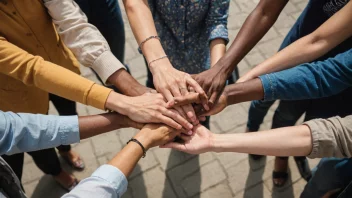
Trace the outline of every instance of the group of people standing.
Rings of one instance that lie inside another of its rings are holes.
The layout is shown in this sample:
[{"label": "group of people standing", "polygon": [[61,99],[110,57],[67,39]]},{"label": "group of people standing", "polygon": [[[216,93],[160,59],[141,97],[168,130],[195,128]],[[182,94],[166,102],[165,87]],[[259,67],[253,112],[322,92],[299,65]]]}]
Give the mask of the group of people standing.
[{"label": "group of people standing", "polygon": [[[114,0],[0,0],[0,155],[0,171],[4,176],[0,178],[0,194],[9,197],[26,197],[20,183],[22,175],[24,152],[28,152],[36,164],[44,173],[52,175],[59,184],[69,191],[64,197],[120,197],[127,189],[127,178],[140,158],[148,155],[147,149],[156,146],[175,149],[195,154],[211,151],[220,152],[248,152],[253,160],[258,160],[263,155],[276,155],[273,182],[276,187],[283,187],[288,177],[288,156],[294,156],[301,176],[308,182],[301,197],[347,197],[352,194],[352,172],[349,166],[352,153],[352,94],[351,90],[352,80],[352,3],[348,0],[310,0],[299,18],[289,32],[277,53],[239,78],[236,66],[260,40],[273,25],[289,0],[262,0],[247,18],[227,51],[226,46],[228,42],[227,22],[230,0],[198,0],[194,1],[176,0],[123,0],[127,16],[141,53],[144,57],[148,70],[147,87],[140,84],[128,73],[128,66],[123,64],[125,40],[123,22],[118,2]],[[95,171],[92,176],[79,182],[74,176],[64,171],[61,167],[54,146],[58,149],[61,156],[76,169],[84,169],[84,162],[69,145],[82,139],[127,126],[141,129],[112,160]],[[218,113],[228,105],[253,100],[250,107],[246,133],[238,134],[215,135],[209,131],[209,116]],[[277,99],[281,100],[273,118],[272,130],[255,133],[259,127],[272,103]],[[77,117],[75,102],[114,112],[93,116]],[[99,85],[79,75],[79,64],[92,68],[104,86]],[[323,158],[312,174],[305,157],[337,157]],[[61,116],[46,116],[51,100]],[[305,124],[294,126],[297,121],[305,112]],[[182,140],[173,143],[175,136]]]}]

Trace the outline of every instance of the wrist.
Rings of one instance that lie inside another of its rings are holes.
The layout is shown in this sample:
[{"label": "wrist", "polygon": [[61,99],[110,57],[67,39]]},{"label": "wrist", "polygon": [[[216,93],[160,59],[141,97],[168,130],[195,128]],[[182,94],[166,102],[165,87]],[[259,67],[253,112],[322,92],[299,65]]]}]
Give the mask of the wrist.
[{"label": "wrist", "polygon": [[119,113],[126,116],[129,111],[129,106],[127,102],[128,101],[128,97],[125,96],[112,91],[109,95],[106,101],[105,108],[106,106],[106,109],[114,111]]},{"label": "wrist", "polygon": [[210,146],[209,151],[212,152],[221,152],[221,144],[218,143],[221,141],[219,141],[221,134],[213,134],[210,139],[209,142],[210,140]]},{"label": "wrist", "polygon": [[149,150],[152,146],[153,148],[152,144],[152,140],[151,142],[150,138],[147,133],[149,133],[144,131],[147,129],[143,129],[138,133],[133,137],[133,138],[137,139],[144,147],[147,150]]},{"label": "wrist", "polygon": [[171,63],[168,58],[164,58],[152,63],[152,64],[149,65],[149,68],[151,72],[153,75],[159,72],[167,71],[169,69],[173,68],[173,65],[172,67]]},{"label": "wrist", "polygon": [[235,67],[233,66],[232,66],[231,62],[229,62],[225,56],[226,56],[226,54],[211,68],[218,69],[219,69],[219,72],[223,72],[228,78],[231,75]]}]

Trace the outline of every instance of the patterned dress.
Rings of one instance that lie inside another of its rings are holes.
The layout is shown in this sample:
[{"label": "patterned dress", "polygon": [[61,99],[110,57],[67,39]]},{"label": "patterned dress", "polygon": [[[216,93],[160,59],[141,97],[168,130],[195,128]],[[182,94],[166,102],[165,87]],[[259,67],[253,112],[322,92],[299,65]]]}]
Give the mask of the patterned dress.
[{"label": "patterned dress", "polygon": [[219,38],[221,38],[228,42],[228,36],[227,23],[229,4],[230,0],[149,0],[149,5],[152,12],[158,35],[160,36],[162,45],[172,64],[177,69],[192,74],[197,74],[210,68],[210,50],[209,45],[212,40]]}]

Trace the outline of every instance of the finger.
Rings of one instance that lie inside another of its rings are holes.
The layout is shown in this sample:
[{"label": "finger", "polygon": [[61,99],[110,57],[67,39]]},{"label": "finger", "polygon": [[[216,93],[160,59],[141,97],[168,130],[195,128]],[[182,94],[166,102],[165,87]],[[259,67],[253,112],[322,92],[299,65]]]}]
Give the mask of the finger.
[{"label": "finger", "polygon": [[173,98],[173,100],[168,103],[168,107],[181,106],[189,104],[195,103],[199,104],[201,102],[198,93],[189,93],[189,94],[185,96],[177,97]]},{"label": "finger", "polygon": [[198,119],[202,122],[206,121],[206,117],[204,116],[199,116]]},{"label": "finger", "polygon": [[166,109],[163,109],[162,113],[164,113],[162,114],[171,118],[183,126],[185,129],[190,130],[193,128],[193,125],[190,123],[184,118],[176,111],[175,110],[171,110],[164,108]]},{"label": "finger", "polygon": [[208,102],[208,98],[205,92],[195,80],[191,78],[187,78],[186,80],[188,84],[192,86],[195,90],[198,94],[199,92],[199,97],[201,101],[202,105],[203,103],[204,108],[208,110],[209,109]]},{"label": "finger", "polygon": [[[183,109],[191,120],[193,120],[193,124],[199,123],[199,121],[197,119],[196,114],[194,110],[194,109],[191,104],[187,104],[189,105],[182,106]],[[190,94],[188,91],[188,90],[185,86],[184,88],[180,88],[180,91],[182,96],[186,96]]]},{"label": "finger", "polygon": [[218,99],[219,93],[217,91],[213,91],[215,92],[212,92],[212,94],[209,100],[209,104],[211,108],[212,107],[216,104],[216,102]]},{"label": "finger", "polygon": [[174,97],[173,97],[172,93],[168,90],[166,90],[161,93],[164,97],[165,100],[166,98],[166,101],[164,102],[172,101]]},{"label": "finger", "polygon": [[[188,92],[186,86],[186,84],[185,83],[181,83],[177,86],[172,86],[171,89],[172,94],[176,97],[178,97],[182,96],[181,91],[180,93],[180,89],[184,90]],[[193,122],[197,121],[196,120],[196,117],[193,109],[191,105],[187,106],[189,107],[185,106],[181,106],[182,109],[185,113],[188,118]]]},{"label": "finger", "polygon": [[161,120],[159,121],[173,128],[178,130],[182,129],[182,126],[176,122],[172,119],[163,115],[162,115],[157,119]]}]

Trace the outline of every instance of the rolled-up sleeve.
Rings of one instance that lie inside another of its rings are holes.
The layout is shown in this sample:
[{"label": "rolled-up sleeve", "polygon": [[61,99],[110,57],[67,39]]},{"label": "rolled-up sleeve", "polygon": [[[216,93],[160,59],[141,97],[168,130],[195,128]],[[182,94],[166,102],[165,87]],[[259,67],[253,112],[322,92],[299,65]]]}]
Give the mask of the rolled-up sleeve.
[{"label": "rolled-up sleeve", "polygon": [[344,158],[348,157],[348,158],[352,157],[352,115],[343,118],[339,117],[335,117],[327,119],[316,119],[303,123],[310,128],[312,135],[312,140],[313,148],[311,152],[308,157],[311,158],[333,157]]},{"label": "rolled-up sleeve", "polygon": [[72,0],[44,0],[46,6],[53,21],[56,26],[58,33],[67,47],[71,50],[82,65],[90,67],[95,70],[103,81],[104,83],[115,72],[120,69],[125,67],[112,53],[106,40],[95,26],[91,24],[89,24],[86,15],[81,10],[79,6]]},{"label": "rolled-up sleeve", "polygon": [[11,154],[39,150],[56,147],[60,145],[68,145],[72,143],[78,143],[80,140],[78,118],[77,116],[59,116],[47,115],[33,114],[5,112],[0,111],[0,155],[5,154]]},{"label": "rolled-up sleeve", "polygon": [[262,83],[264,91],[264,100],[277,100],[275,99],[292,100],[311,99],[332,96],[352,86],[352,49],[331,58],[321,61],[310,63],[306,63],[290,69],[265,75],[259,77]]},{"label": "rolled-up sleeve", "polygon": [[78,186],[73,189],[70,193],[65,194],[62,198],[84,198],[88,197],[111,198],[120,198],[124,194],[127,189],[128,182],[124,174],[117,168],[113,166],[109,165],[103,165],[97,169],[91,176],[81,181]]},{"label": "rolled-up sleeve", "polygon": [[215,39],[220,38],[225,40],[227,45],[229,40],[228,37],[228,33],[227,24],[229,7],[230,1],[228,0],[211,0],[209,11],[206,20],[208,39],[209,42]]}]

